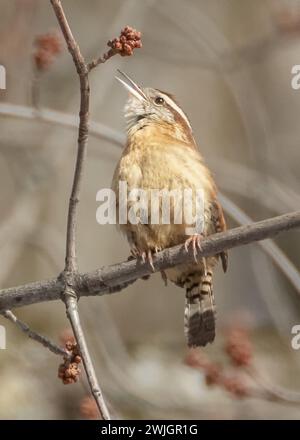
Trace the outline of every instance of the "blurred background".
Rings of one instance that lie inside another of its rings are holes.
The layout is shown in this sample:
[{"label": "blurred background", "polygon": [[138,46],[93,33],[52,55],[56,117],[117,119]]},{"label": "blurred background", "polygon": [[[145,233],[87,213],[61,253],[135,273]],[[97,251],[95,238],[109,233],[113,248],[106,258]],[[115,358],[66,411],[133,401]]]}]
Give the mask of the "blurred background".
[{"label": "blurred background", "polygon": [[[84,55],[90,59],[106,51],[106,42],[119,34],[121,29],[128,24],[142,31],[143,48],[128,58],[115,57],[91,73],[91,132],[78,220],[78,246],[80,271],[84,272],[125,260],[130,253],[126,241],[112,225],[99,226],[96,222],[96,194],[99,189],[110,186],[113,170],[120,155],[124,136],[123,109],[127,95],[114,78],[117,67],[125,71],[141,85],[154,87],[173,93],[190,118],[199,147],[215,176],[229,227],[300,209],[300,157],[300,92],[291,88],[292,66],[300,63],[300,1],[268,0],[159,0],[87,0],[83,2],[64,0],[63,5],[71,27]],[[63,269],[67,208],[76,154],[76,118],[79,100],[78,80],[70,57],[62,42],[62,51],[50,66],[37,69],[36,37],[59,29],[49,0],[0,0],[0,62],[8,72],[6,90],[0,90],[0,257],[0,279],[2,288],[55,276]],[[230,387],[207,386],[208,377],[201,368],[191,368],[183,333],[184,291],[170,284],[166,288],[159,274],[146,281],[139,281],[120,293],[99,298],[81,298],[79,308],[99,379],[113,416],[119,418],[203,419],[280,418],[300,418],[300,406],[271,401],[261,390],[261,385],[248,384],[258,388],[257,396],[242,396]],[[291,328],[300,322],[300,240],[299,231],[290,231],[271,241],[230,250],[229,271],[225,276],[218,268],[215,278],[215,293],[218,312],[216,342],[204,350],[212,364],[221,363],[230,378],[248,381],[247,374],[232,366],[225,349],[230,331],[241,328],[252,341],[251,361],[265,380],[287,390],[300,391],[300,352],[291,348]],[[1,316],[0,324],[6,326],[7,350],[0,350],[0,418],[19,419],[93,418],[93,404],[85,400],[88,393],[84,375],[79,383],[66,386],[56,377],[60,358],[30,340]],[[32,328],[59,343],[69,326],[62,303],[57,301],[18,309],[15,313]]]}]

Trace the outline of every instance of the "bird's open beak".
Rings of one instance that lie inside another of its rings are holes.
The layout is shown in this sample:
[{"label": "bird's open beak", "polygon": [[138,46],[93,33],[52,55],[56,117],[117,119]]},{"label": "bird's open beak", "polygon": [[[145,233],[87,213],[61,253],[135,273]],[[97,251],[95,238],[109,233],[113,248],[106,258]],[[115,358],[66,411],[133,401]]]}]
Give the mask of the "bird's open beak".
[{"label": "bird's open beak", "polygon": [[129,93],[136,97],[138,100],[143,101],[147,100],[147,98],[145,94],[141,88],[126,74],[118,69],[117,69],[124,79],[122,79],[116,76],[115,78],[129,91]]}]

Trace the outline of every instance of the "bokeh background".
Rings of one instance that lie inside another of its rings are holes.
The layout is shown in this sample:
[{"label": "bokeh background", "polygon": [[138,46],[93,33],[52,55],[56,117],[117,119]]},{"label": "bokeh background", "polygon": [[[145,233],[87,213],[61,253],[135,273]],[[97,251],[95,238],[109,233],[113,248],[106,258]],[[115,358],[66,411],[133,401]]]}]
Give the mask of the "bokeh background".
[{"label": "bokeh background", "polygon": [[[96,222],[96,194],[99,189],[110,186],[113,171],[121,152],[120,144],[124,138],[123,108],[127,95],[114,78],[118,67],[142,85],[173,92],[189,116],[200,148],[215,176],[229,227],[299,209],[300,159],[300,92],[291,88],[291,67],[300,63],[300,2],[291,0],[185,0],[87,0],[83,2],[64,0],[63,4],[72,29],[87,60],[105,51],[107,40],[117,35],[128,24],[142,31],[143,48],[128,58],[115,57],[91,73],[91,120],[98,124],[92,126],[78,221],[78,246],[80,271],[87,271],[125,260],[129,254],[127,243],[112,225],[99,226]],[[0,90],[0,276],[1,288],[55,276],[63,269],[67,208],[75,160],[77,132],[69,116],[78,114],[79,93],[78,81],[71,59],[65,48],[54,64],[35,81],[33,57],[35,36],[59,28],[48,0],[0,0],[0,62],[7,70],[7,90]],[[81,316],[101,384],[114,417],[127,418],[213,419],[268,418],[300,418],[300,406],[270,401],[261,397],[239,399],[219,386],[208,387],[202,372],[185,365],[187,352],[183,332],[184,291],[172,285],[166,287],[157,273],[147,281],[138,281],[121,293],[99,298],[82,298],[79,304]],[[241,374],[230,366],[224,350],[228,329],[242,327],[250,332],[255,365],[266,380],[287,390],[300,391],[300,352],[291,348],[291,328],[300,322],[300,267],[299,232],[292,231],[265,243],[265,247],[255,244],[230,250],[229,272],[225,275],[218,269],[215,278],[215,290],[218,312],[218,329],[216,342],[204,350],[213,362],[221,362],[229,375]],[[56,378],[60,359],[22,334],[10,323],[0,316],[0,324],[7,328],[7,350],[0,350],[0,419],[83,418],[82,401],[88,393],[84,377],[78,384],[65,386]],[[34,329],[58,342],[68,327],[63,304],[55,301],[16,310],[17,315]],[[32,90],[44,116],[32,110]]]}]

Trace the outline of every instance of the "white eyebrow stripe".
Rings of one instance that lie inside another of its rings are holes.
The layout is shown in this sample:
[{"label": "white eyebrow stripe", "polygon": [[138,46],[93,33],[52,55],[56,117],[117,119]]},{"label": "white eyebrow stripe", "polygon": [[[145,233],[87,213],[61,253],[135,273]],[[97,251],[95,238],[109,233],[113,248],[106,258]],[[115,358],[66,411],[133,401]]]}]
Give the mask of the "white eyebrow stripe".
[{"label": "white eyebrow stripe", "polygon": [[168,96],[163,93],[159,94],[165,99],[166,103],[172,107],[175,111],[180,114],[180,115],[186,122],[190,128],[192,128],[189,121],[187,117],[180,107]]}]

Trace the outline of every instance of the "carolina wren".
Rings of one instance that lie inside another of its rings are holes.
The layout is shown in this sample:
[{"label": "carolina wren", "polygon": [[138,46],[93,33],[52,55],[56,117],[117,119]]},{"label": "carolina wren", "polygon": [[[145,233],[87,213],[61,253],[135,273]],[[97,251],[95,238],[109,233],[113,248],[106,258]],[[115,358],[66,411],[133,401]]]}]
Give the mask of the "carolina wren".
[{"label": "carolina wren", "polygon": [[[125,118],[127,122],[127,140],[125,148],[115,170],[112,185],[119,204],[119,181],[126,182],[129,191],[138,187],[148,192],[152,189],[169,190],[191,188],[195,190],[201,187],[204,200],[203,223],[202,233],[189,236],[185,235],[188,226],[184,217],[181,224],[172,223],[168,224],[151,224],[151,222],[134,224],[130,223],[119,224],[121,231],[125,233],[133,255],[153,265],[152,255],[159,250],[182,243],[193,247],[195,261],[177,266],[166,270],[164,276],[177,285],[186,289],[184,321],[184,327],[188,347],[203,346],[215,339],[215,306],[212,282],[213,270],[220,256],[224,272],[227,268],[227,253],[223,252],[215,256],[197,260],[197,249],[201,247],[201,237],[225,230],[226,226],[221,206],[217,200],[216,187],[210,171],[205,164],[194,139],[190,123],[185,113],[170,94],[151,88],[141,88],[126,75],[119,71],[124,79],[116,78],[128,89],[130,95],[125,108]],[[174,215],[174,202],[170,207]],[[158,209],[163,209],[160,202]]]}]

